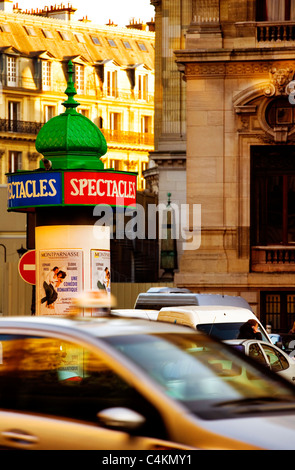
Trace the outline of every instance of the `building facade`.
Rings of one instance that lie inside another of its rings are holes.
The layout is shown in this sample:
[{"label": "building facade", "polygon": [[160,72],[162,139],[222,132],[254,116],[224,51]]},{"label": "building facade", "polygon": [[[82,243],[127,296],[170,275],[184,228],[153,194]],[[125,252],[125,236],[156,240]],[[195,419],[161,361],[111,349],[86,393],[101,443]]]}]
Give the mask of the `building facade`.
[{"label": "building facade", "polygon": [[8,0],[0,1],[0,73],[1,91],[0,114],[0,183],[6,184],[5,173],[19,169],[30,170],[38,166],[40,156],[35,150],[35,139],[40,128],[47,120],[63,111],[62,103],[66,82],[67,61],[72,60],[75,70],[76,99],[80,102],[79,110],[96,124],[103,132],[108,143],[108,151],[103,160],[105,167],[118,170],[138,172],[138,190],[145,190],[145,181],[142,173],[146,169],[148,161],[148,153],[153,150],[154,108],[154,34],[146,25],[134,23],[122,28],[112,24],[104,26],[95,25],[85,19],[79,20],[74,19],[78,13],[71,5],[48,7],[24,12]]},{"label": "building facade", "polygon": [[[149,154],[154,148],[154,56],[155,36],[153,19],[147,24],[134,21],[124,27],[118,27],[111,22],[107,25],[96,25],[83,18],[79,18],[79,12],[69,4],[52,6],[24,11],[10,0],[0,0],[0,195],[2,212],[0,226],[0,312],[29,313],[30,309],[16,304],[14,299],[27,299],[26,305],[31,303],[31,289],[19,277],[17,267],[19,257],[23,249],[34,249],[34,214],[18,214],[6,213],[7,201],[7,173],[22,170],[34,170],[40,167],[41,155],[36,151],[35,143],[38,132],[49,119],[65,111],[62,103],[65,99],[68,61],[74,64],[76,94],[75,98],[79,103],[78,110],[100,128],[108,143],[108,151],[102,158],[105,168],[138,173],[137,186],[140,202],[146,205],[145,190],[146,186],[143,174],[148,165]],[[113,281],[135,281],[137,274],[147,272],[154,279],[155,269],[151,265],[157,253],[154,245],[151,249],[152,255],[146,256],[151,267],[147,267],[143,259],[144,246],[134,247],[129,243],[127,247],[124,240],[114,241],[112,249],[114,266]]]},{"label": "building facade", "polygon": [[[241,295],[248,300],[263,323],[271,323],[275,330],[288,331],[295,320],[295,242],[294,229],[295,161],[294,92],[295,2],[282,0],[207,0],[159,1],[151,2],[156,5],[156,28],[163,29],[165,21],[157,24],[160,13],[164,16],[169,3],[170,24],[173,11],[178,18],[177,6],[182,5],[190,19],[183,15],[180,29],[185,31],[183,45],[173,48],[174,59],[180,74],[185,81],[186,124],[186,200],[189,205],[201,204],[201,243],[198,249],[184,251],[181,257],[179,270],[175,275],[175,285],[188,287],[197,292],[205,291]],[[191,230],[195,221],[190,220]]]}]

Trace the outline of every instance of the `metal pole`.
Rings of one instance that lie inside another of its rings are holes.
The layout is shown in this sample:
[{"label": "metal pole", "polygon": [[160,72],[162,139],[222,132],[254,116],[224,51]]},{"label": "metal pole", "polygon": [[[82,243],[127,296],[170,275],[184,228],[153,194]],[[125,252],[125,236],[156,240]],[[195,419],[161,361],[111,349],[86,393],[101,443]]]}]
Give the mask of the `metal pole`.
[{"label": "metal pole", "polygon": [[6,264],[6,246],[4,244],[0,244],[0,247],[1,245],[4,249],[4,261]]}]

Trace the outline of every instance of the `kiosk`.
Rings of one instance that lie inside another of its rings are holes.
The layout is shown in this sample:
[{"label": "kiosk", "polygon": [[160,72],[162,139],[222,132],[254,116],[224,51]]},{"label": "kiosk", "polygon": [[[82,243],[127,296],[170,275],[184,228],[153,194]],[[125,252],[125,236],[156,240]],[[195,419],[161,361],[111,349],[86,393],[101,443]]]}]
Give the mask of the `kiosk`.
[{"label": "kiosk", "polygon": [[34,171],[20,171],[8,174],[8,211],[35,212],[36,302],[36,315],[64,315],[70,313],[73,299],[85,291],[93,291],[104,290],[110,294],[111,273],[110,264],[110,238],[112,231],[112,219],[109,225],[98,225],[97,218],[93,214],[95,206],[102,205],[109,208],[135,206],[136,202],[136,173],[115,171],[111,169],[105,170],[100,159],[107,151],[107,143],[102,133],[94,123],[75,109],[80,105],[74,98],[76,92],[73,80],[73,65],[71,60],[68,64],[68,83],[65,93],[68,97],[64,104],[65,112],[49,120],[41,129],[36,140],[36,150],[43,155],[39,168]]}]

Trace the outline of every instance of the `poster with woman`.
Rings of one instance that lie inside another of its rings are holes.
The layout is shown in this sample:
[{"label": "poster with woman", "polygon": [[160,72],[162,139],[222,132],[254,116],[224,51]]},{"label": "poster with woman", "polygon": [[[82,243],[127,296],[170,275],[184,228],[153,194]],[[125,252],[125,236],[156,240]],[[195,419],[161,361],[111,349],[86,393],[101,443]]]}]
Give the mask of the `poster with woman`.
[{"label": "poster with woman", "polygon": [[94,248],[91,252],[91,272],[92,290],[103,290],[110,294],[111,290],[111,284],[110,261],[110,250],[94,250]]},{"label": "poster with woman", "polygon": [[40,307],[40,315],[64,315],[69,313],[73,298],[79,294],[83,289],[83,250],[64,249],[62,250],[46,250],[40,251],[40,279],[38,296],[38,300]]}]

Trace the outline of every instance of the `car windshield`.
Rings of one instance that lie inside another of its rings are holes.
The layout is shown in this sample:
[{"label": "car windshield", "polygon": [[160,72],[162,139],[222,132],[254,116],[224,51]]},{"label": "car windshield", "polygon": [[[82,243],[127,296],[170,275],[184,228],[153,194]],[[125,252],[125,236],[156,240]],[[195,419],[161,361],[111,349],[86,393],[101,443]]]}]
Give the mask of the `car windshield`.
[{"label": "car windshield", "polygon": [[[103,339],[109,343],[143,369],[154,380],[163,387],[164,392],[169,396],[185,404],[192,411],[209,419],[212,413],[212,408],[223,403],[262,399],[265,401],[270,400],[291,400],[295,406],[295,392],[290,391],[288,386],[265,374],[240,355],[241,357],[224,344],[214,341],[210,337],[196,333],[188,334],[184,333],[170,334],[164,334],[116,336]],[[213,415],[216,417],[216,407]]]},{"label": "car windshield", "polygon": [[[232,322],[228,323],[215,323],[201,324],[197,325],[197,330],[205,333],[210,335],[222,340],[229,340],[238,338],[239,331],[244,322]],[[261,327],[259,330],[262,336],[263,341],[269,341],[265,335]]]}]

